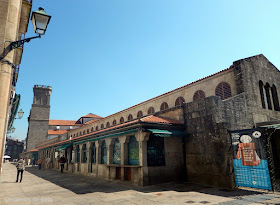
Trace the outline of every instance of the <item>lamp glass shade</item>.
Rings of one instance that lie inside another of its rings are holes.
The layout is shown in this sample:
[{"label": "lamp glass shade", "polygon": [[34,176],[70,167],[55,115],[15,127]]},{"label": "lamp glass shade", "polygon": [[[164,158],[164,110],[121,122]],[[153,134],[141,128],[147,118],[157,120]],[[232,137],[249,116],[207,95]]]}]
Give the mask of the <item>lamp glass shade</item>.
[{"label": "lamp glass shade", "polygon": [[22,109],[20,109],[20,112],[19,110],[18,115],[19,119],[21,119],[22,118],[24,113]]},{"label": "lamp glass shade", "polygon": [[15,127],[12,127],[10,131],[11,131],[12,134],[15,130]]},{"label": "lamp glass shade", "polygon": [[46,13],[43,8],[39,8],[39,10],[35,11],[32,12],[32,14],[31,18],[33,26],[35,33],[38,33],[40,35],[44,35],[50,20],[51,16]]}]

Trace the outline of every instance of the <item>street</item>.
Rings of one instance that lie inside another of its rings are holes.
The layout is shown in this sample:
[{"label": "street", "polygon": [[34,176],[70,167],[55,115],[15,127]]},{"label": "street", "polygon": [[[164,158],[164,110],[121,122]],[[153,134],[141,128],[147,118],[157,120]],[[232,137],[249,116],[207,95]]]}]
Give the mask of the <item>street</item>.
[{"label": "street", "polygon": [[92,178],[94,177],[65,173],[61,174],[58,170],[38,170],[38,167],[27,167],[23,175],[23,179],[21,183],[16,183],[16,169],[14,165],[10,163],[4,163],[0,188],[0,204],[55,204],[66,205],[74,204],[78,205],[93,204],[119,204],[123,205],[130,204],[194,204],[218,204],[222,205],[239,204],[280,204],[280,193],[276,193],[265,191],[248,190],[242,189],[229,190],[188,183],[169,183],[158,185],[141,187],[133,186],[127,182],[115,181],[108,181]]}]

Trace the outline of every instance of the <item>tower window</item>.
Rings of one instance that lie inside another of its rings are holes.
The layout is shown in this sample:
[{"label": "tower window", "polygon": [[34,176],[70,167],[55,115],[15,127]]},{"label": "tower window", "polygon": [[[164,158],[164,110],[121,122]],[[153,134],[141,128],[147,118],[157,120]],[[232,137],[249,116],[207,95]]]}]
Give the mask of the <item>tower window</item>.
[{"label": "tower window", "polygon": [[279,102],[279,100],[277,90],[275,85],[274,84],[271,88],[273,102],[274,106],[274,110],[279,111],[280,111]]}]

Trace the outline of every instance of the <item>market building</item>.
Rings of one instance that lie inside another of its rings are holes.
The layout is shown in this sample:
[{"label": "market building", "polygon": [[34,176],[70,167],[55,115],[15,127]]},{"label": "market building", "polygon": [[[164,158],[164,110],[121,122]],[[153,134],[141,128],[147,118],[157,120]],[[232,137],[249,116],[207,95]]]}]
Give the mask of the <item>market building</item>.
[{"label": "market building", "polygon": [[67,157],[66,171],[111,180],[127,180],[137,185],[144,185],[175,181],[186,181],[230,188],[241,186],[274,190],[279,190],[280,172],[280,158],[278,150],[280,149],[280,109],[279,104],[280,72],[263,54],[236,61],[228,68],[206,77],[106,117],[87,122],[78,128],[70,130],[58,137],[56,142],[49,141],[22,155],[26,156],[31,153],[36,153],[41,159],[52,158],[51,168],[59,169],[57,158],[62,155]]}]

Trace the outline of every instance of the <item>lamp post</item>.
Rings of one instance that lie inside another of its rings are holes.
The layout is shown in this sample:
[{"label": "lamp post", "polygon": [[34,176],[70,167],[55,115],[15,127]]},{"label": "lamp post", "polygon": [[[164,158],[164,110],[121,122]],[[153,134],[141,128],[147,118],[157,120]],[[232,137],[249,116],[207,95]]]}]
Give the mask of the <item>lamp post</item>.
[{"label": "lamp post", "polygon": [[[31,19],[35,33],[39,34],[38,35],[33,37],[27,38],[22,40],[16,41],[11,42],[4,50],[2,54],[0,54],[0,61],[3,61],[3,60],[8,53],[14,49],[19,47],[25,43],[30,41],[31,39],[40,38],[41,38],[41,35],[44,35],[46,31],[48,25],[51,18],[51,16],[46,13],[42,7],[38,7],[40,8],[36,11],[33,11],[32,14]],[[12,63],[7,60],[4,60],[4,62],[14,65]]]},{"label": "lamp post", "polygon": [[[3,51],[0,55],[0,118],[0,171],[2,167],[2,160],[4,150],[4,146],[6,139],[9,112],[10,96],[13,77],[15,71],[16,65],[14,65],[13,61],[15,53],[9,54],[10,52],[28,42],[33,39],[38,38],[45,34],[46,30],[51,18],[51,16],[46,13],[43,8],[40,7],[37,11],[32,12],[31,19],[33,26],[34,30],[37,35],[33,37],[23,39],[23,40],[14,41],[10,42],[8,46],[4,47]],[[0,22],[1,26],[4,30],[4,36],[1,36],[1,41],[0,46],[4,45],[5,39],[14,39],[18,36],[26,32],[19,31],[19,25],[27,26],[29,22],[21,21],[21,18],[8,18],[8,14],[17,16],[22,14],[20,13],[22,6],[21,1],[13,1],[13,4],[16,4],[19,8],[19,10],[15,10],[10,7],[3,5],[3,9],[7,8],[7,12],[3,13],[0,12]],[[23,117],[19,113],[19,118]],[[8,66],[3,64],[8,64]],[[9,21],[5,20],[9,19]]]}]

